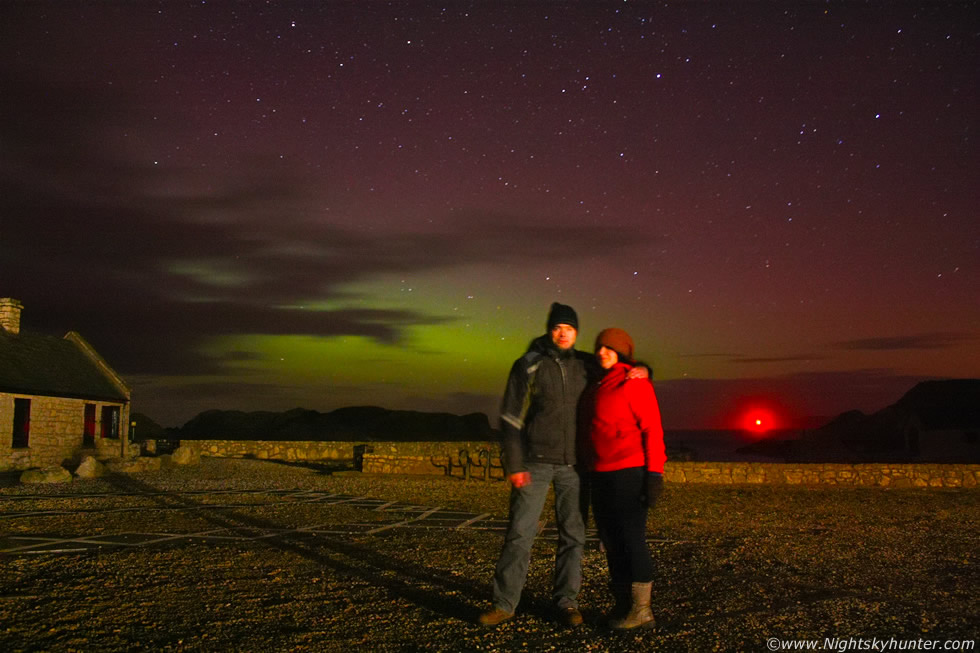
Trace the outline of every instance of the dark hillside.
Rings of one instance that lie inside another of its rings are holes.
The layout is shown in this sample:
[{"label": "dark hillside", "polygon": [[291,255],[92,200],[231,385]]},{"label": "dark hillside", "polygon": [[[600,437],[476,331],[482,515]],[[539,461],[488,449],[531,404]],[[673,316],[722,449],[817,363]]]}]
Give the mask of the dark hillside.
[{"label": "dark hillside", "polygon": [[341,408],[328,413],[298,408],[281,413],[261,411],[252,412],[211,410],[199,414],[178,430],[178,436],[183,439],[292,440],[337,441],[357,440],[376,441],[450,441],[487,440],[497,438],[485,413],[476,413],[460,416],[447,413],[430,413],[414,411],[395,411],[373,406]]},{"label": "dark hillside", "polygon": [[980,379],[947,379],[922,382],[913,387],[895,403],[869,415],[856,410],[843,413],[820,428],[807,432],[800,439],[779,442],[766,440],[738,450],[743,453],[755,453],[793,461],[822,462],[911,462],[980,463]]}]

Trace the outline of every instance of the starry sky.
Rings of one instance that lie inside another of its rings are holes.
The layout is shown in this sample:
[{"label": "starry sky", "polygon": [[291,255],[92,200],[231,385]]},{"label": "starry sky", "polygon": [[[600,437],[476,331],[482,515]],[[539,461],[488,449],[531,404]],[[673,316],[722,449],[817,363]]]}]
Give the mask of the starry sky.
[{"label": "starry sky", "polygon": [[849,409],[880,410],[923,379],[980,377],[980,237],[977,133],[978,12],[976,3],[704,2],[83,2],[6,2],[0,12],[0,294],[23,302],[23,330],[55,334],[78,330],[133,387],[133,410],[175,427],[204,409],[284,410],[299,406],[324,411],[351,404],[496,415],[509,366],[543,330],[550,302],[570,303],[580,314],[579,349],[590,352],[598,330],[615,325],[633,334],[638,357],[650,363],[667,428],[731,427],[750,406],[767,406],[776,426],[811,424]]}]

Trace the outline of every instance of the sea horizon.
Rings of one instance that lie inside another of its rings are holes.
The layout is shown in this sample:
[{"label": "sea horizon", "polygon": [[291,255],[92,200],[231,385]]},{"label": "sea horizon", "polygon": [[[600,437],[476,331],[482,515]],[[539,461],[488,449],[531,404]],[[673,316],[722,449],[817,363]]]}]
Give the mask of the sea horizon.
[{"label": "sea horizon", "polygon": [[670,448],[682,447],[691,451],[695,459],[699,461],[757,462],[769,462],[778,461],[776,457],[753,454],[738,453],[738,449],[763,440],[771,440],[776,441],[798,439],[804,429],[775,429],[762,433],[756,433],[741,429],[665,429],[665,444]]}]

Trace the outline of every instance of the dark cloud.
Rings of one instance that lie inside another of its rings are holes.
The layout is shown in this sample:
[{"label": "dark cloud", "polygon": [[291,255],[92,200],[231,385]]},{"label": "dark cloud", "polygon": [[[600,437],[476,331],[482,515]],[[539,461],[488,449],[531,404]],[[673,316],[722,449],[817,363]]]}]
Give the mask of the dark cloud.
[{"label": "dark cloud", "polygon": [[[123,374],[158,374],[191,375],[220,373],[228,361],[226,357],[217,358],[205,353],[202,348],[207,338],[240,334],[333,336],[362,335],[389,344],[400,343],[405,328],[417,325],[447,323],[449,318],[426,315],[410,311],[377,309],[342,309],[327,311],[267,308],[233,303],[172,303],[119,304],[100,311],[83,311],[70,315],[59,307],[55,311],[43,303],[36,307],[25,305],[24,321],[27,329],[36,324],[57,325],[79,331]],[[238,352],[237,359],[255,355]]]},{"label": "dark cloud", "polygon": [[952,348],[976,339],[976,334],[961,332],[932,332],[903,336],[870,338],[836,342],[834,346],[847,350],[927,350]]},{"label": "dark cloud", "polygon": [[[323,311],[296,308],[316,302],[355,303],[344,285],[388,274],[412,274],[482,263],[524,265],[529,261],[558,261],[602,254],[609,257],[649,242],[640,234],[626,241],[607,226],[567,226],[560,230],[539,224],[532,216],[457,211],[426,231],[360,229],[311,215],[325,201],[322,183],[272,157],[249,155],[228,173],[212,177],[200,169],[157,164],[123,146],[117,136],[135,124],[161,129],[138,101],[118,92],[11,78],[0,103],[0,144],[0,276],[5,284],[2,292],[25,302],[25,327],[43,331],[79,330],[124,374],[206,374],[219,372],[222,363],[202,353],[202,345],[209,337],[236,334],[360,335],[386,343],[400,342],[407,327],[446,323],[455,318],[417,311],[342,307]],[[172,118],[167,128],[180,133]]]}]

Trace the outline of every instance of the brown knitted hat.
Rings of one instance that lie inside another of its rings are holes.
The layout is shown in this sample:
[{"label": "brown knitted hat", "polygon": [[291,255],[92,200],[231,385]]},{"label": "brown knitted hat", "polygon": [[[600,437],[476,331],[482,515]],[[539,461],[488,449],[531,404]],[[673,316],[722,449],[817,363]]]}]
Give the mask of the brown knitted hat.
[{"label": "brown knitted hat", "polygon": [[596,338],[595,349],[597,351],[604,346],[615,351],[624,362],[629,362],[633,360],[634,346],[633,340],[627,332],[618,328],[607,328],[600,332]]}]

